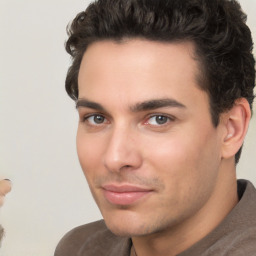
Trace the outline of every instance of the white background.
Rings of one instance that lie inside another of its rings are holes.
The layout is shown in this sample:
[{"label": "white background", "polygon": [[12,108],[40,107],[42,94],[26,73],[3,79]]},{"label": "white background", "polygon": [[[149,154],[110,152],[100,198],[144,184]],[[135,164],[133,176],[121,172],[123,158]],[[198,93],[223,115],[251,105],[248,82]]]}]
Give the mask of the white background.
[{"label": "white background", "polygon": [[[64,90],[64,81],[70,59],[64,50],[64,42],[66,38],[65,26],[79,12],[85,9],[89,1],[75,0],[0,0],[0,175],[10,178],[13,182],[13,191],[6,199],[6,203],[0,213],[0,221],[7,231],[0,253],[1,256],[52,256],[56,245],[62,235],[75,226],[101,218],[98,210],[91,197],[77,159],[75,145],[75,139],[77,116],[73,101],[69,99]],[[249,179],[256,185],[256,121],[254,116],[252,120],[242,156],[238,169],[238,177]],[[256,0],[240,0],[241,5],[248,15],[248,23],[252,31],[256,42]]]}]

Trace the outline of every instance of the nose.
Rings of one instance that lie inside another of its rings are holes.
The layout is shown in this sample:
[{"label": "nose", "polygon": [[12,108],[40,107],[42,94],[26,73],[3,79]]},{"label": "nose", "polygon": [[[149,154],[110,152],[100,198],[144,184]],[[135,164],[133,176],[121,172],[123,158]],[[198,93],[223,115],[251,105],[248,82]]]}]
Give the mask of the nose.
[{"label": "nose", "polygon": [[128,127],[123,129],[115,128],[111,133],[106,149],[105,154],[103,158],[104,164],[108,171],[115,172],[119,172],[123,170],[133,170],[137,169],[141,166],[142,162],[142,155],[139,149],[140,148],[138,139],[136,140],[135,132],[129,131]]}]

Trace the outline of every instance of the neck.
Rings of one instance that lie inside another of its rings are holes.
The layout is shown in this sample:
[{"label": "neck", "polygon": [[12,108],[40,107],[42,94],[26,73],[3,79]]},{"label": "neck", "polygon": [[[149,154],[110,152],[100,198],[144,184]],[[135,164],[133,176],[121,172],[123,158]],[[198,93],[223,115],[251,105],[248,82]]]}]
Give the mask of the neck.
[{"label": "neck", "polygon": [[231,161],[226,160],[222,165],[223,168],[220,169],[218,180],[214,192],[205,205],[191,217],[173,227],[169,227],[159,232],[145,236],[132,238],[133,243],[137,256],[151,256],[155,255],[162,256],[174,256],[184,251],[203,238],[218,226],[234,207],[238,203],[237,186],[235,171],[235,168]]}]

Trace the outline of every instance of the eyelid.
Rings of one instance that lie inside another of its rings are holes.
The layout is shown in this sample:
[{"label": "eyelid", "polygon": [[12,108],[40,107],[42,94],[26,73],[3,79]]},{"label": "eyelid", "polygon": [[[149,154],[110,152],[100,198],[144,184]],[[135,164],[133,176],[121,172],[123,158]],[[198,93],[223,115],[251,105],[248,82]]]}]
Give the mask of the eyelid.
[{"label": "eyelid", "polygon": [[[157,127],[158,126],[163,126],[167,125],[171,122],[176,120],[177,119],[175,116],[168,114],[160,112],[156,112],[158,113],[150,113],[145,116],[146,117],[142,119],[145,120],[141,123],[144,125],[149,125]],[[80,111],[78,110],[80,122],[82,123],[86,122],[87,119],[91,117],[99,115],[104,117],[105,121],[101,124],[92,124],[88,122],[89,126],[90,124],[93,126],[98,126],[106,124],[111,122],[111,117],[110,117],[106,114],[99,111],[97,112],[84,111]],[[163,124],[155,125],[148,123],[149,119],[150,119],[158,116],[162,116],[168,118],[168,120],[167,122]]]},{"label": "eyelid", "polygon": [[[106,118],[104,116],[100,115],[92,115],[87,117],[86,118],[86,119],[90,124],[93,123],[93,125],[101,125],[106,123]],[[103,121],[100,123],[95,122],[95,117],[99,117],[103,118]],[[90,120],[91,119],[93,120]]]},{"label": "eyelid", "polygon": [[[144,124],[154,126],[162,126],[167,125],[171,122],[176,120],[176,118],[172,115],[161,113],[153,113],[146,117],[146,122],[145,120]],[[148,121],[152,118],[154,117],[158,117],[156,116],[160,116],[168,118],[168,121],[166,123],[162,124],[155,125],[151,124],[150,125]]]},{"label": "eyelid", "polygon": [[[79,113],[80,119],[81,122],[85,123],[90,117],[101,116],[105,119],[103,123],[102,124],[105,124],[108,119],[105,114],[98,112],[92,112],[87,114]],[[95,125],[97,126],[102,125],[100,124],[92,124],[88,122],[91,125]]]}]

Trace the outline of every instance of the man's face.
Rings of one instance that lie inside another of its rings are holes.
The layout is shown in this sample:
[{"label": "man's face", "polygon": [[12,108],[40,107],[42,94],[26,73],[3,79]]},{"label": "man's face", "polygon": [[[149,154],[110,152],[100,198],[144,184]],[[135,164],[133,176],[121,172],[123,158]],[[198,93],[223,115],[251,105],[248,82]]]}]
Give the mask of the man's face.
[{"label": "man's face", "polygon": [[199,74],[198,65],[194,58],[194,48],[192,43],[162,43],[136,39],[120,43],[109,41],[93,43],[86,51],[81,64],[79,76],[79,99],[77,105],[80,118],[77,135],[77,149],[80,162],[94,198],[108,227],[116,234],[131,236],[151,234],[174,227],[192,219],[209,204],[218,183],[218,174],[221,157],[221,133],[219,127],[214,128],[211,120],[208,97],[206,93],[199,89],[197,78]]}]

